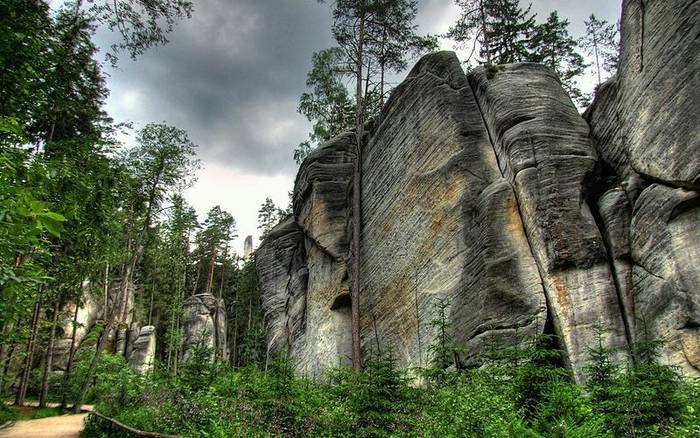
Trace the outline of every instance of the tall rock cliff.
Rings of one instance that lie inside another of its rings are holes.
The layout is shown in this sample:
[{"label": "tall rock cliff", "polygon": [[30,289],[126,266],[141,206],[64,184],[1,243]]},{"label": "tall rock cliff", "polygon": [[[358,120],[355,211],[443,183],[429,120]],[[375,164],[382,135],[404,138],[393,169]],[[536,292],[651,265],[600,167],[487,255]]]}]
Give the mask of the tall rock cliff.
[{"label": "tall rock cliff", "polygon": [[678,366],[688,375],[700,376],[700,217],[700,117],[697,110],[698,92],[700,88],[700,40],[696,37],[700,31],[700,3],[692,0],[625,0],[623,4],[621,57],[617,76],[604,84],[591,108],[584,115],[591,128],[591,136],[599,152],[603,174],[597,187],[599,216],[603,227],[609,256],[631,339],[638,342],[646,336],[663,340],[662,352],[664,361]]},{"label": "tall rock cliff", "polygon": [[[700,366],[700,202],[700,168],[699,121],[694,105],[699,87],[697,67],[699,3],[688,0],[628,0],[623,9],[623,52],[618,76],[602,86],[594,103],[582,119],[552,71],[536,64],[516,64],[478,68],[466,76],[453,52],[442,52],[424,56],[390,97],[378,118],[368,127],[363,149],[360,321],[362,350],[393,348],[402,367],[425,366],[430,359],[428,346],[435,340],[435,301],[447,301],[449,318],[462,351],[457,359],[464,366],[476,365],[485,347],[518,343],[528,336],[546,331],[558,334],[565,361],[579,381],[598,328],[604,328],[603,343],[617,352],[619,362],[631,360],[634,342],[649,336],[664,340],[663,360],[697,377]],[[354,135],[348,132],[322,145],[301,164],[294,191],[294,214],[278,225],[255,253],[271,353],[290,352],[299,373],[315,376],[327,368],[350,361],[350,302],[348,277]]]}]

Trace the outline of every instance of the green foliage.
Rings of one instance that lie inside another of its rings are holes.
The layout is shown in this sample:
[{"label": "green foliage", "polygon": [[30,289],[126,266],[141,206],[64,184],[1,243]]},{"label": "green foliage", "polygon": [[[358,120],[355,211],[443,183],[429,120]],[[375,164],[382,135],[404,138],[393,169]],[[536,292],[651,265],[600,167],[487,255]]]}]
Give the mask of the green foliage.
[{"label": "green foliage", "polygon": [[190,18],[193,8],[193,2],[189,0],[171,0],[167,1],[141,0],[103,0],[101,1],[91,1],[90,14],[94,16],[96,21],[106,26],[109,30],[117,32],[122,36],[111,45],[111,49],[107,54],[107,59],[114,65],[117,61],[119,52],[126,52],[133,59],[142,54],[151,47],[168,43],[167,34],[172,31],[177,21],[186,18]]},{"label": "green foliage", "polygon": [[258,229],[261,230],[261,234],[260,238],[264,239],[275,226],[283,219],[287,216],[287,213],[283,210],[276,206],[272,199],[268,197],[265,199],[258,212]]},{"label": "green foliage", "polygon": [[461,350],[455,343],[452,324],[447,313],[450,303],[446,298],[440,298],[435,301],[433,305],[436,314],[435,318],[430,321],[430,325],[435,332],[434,340],[428,347],[428,352],[430,356],[430,367],[426,369],[421,370],[421,373],[433,383],[442,383],[446,377],[447,369],[451,366],[457,366],[458,362],[457,358]]},{"label": "green foliage", "polygon": [[[694,436],[699,429],[698,415],[700,387],[696,381],[681,381],[670,368],[650,363],[639,364],[625,372],[619,371],[603,379],[590,376],[585,387],[576,386],[567,371],[557,365],[560,355],[553,336],[540,334],[523,340],[520,346],[502,350],[484,367],[443,372],[440,382],[423,388],[414,385],[398,366],[394,351],[368,354],[361,374],[343,367],[328,372],[328,383],[296,377],[289,358],[280,358],[263,367],[251,366],[236,368],[210,361],[212,351],[200,348],[176,376],[162,368],[147,379],[138,378],[123,369],[124,364],[110,358],[101,372],[115,373],[111,376],[97,375],[111,383],[99,390],[105,395],[98,398],[98,409],[137,429],[177,434],[184,437],[240,436],[427,436],[550,437],[554,438]],[[590,372],[602,376],[609,375],[607,352],[595,347],[599,352],[592,356]],[[609,385],[607,404],[591,392],[596,385]],[[103,430],[97,425],[89,425],[90,430]]]},{"label": "green foliage", "polygon": [[13,421],[16,419],[16,413],[6,405],[4,403],[0,404],[0,425],[2,425],[6,423],[6,422]]},{"label": "green foliage", "polygon": [[618,33],[613,24],[608,24],[607,20],[601,20],[592,13],[584,23],[586,27],[586,35],[579,40],[579,45],[585,49],[587,53],[594,56],[597,76],[599,85],[601,82],[601,69],[610,74],[614,74],[617,69],[619,50]]},{"label": "green foliage", "polygon": [[693,391],[697,391],[697,382],[684,382],[674,368],[658,364],[658,352],[661,345],[659,341],[642,341],[635,344],[633,350],[636,362],[623,371],[611,364],[614,352],[601,346],[600,338],[604,335],[600,332],[598,345],[590,350],[591,363],[588,368],[589,379],[586,386],[590,394],[593,410],[601,416],[607,429],[613,432],[614,436],[669,436],[674,431],[697,429],[697,421],[690,420],[687,414],[695,412],[697,402],[688,397]]},{"label": "green foliage", "polygon": [[455,0],[460,9],[460,15],[445,35],[453,40],[462,48],[470,44],[473,48],[466,62],[470,63],[478,46],[481,64],[501,64],[517,62],[537,62],[549,66],[557,75],[572,99],[581,107],[590,104],[590,97],[582,92],[575,80],[585,73],[586,65],[581,55],[577,53],[578,43],[570,34],[568,30],[569,21],[560,19],[557,11],[551,12],[544,23],[535,23],[535,14],[530,13],[531,3],[525,9],[521,8],[518,0]]},{"label": "green foliage", "polygon": [[587,67],[581,55],[577,53],[578,43],[570,34],[568,30],[569,21],[560,19],[558,13],[555,11],[550,14],[545,22],[534,27],[527,44],[530,52],[528,56],[529,61],[538,62],[548,66],[555,72],[561,81],[562,85],[577,104],[584,107],[590,103],[590,96],[584,94],[577,85],[576,78],[582,75]]}]

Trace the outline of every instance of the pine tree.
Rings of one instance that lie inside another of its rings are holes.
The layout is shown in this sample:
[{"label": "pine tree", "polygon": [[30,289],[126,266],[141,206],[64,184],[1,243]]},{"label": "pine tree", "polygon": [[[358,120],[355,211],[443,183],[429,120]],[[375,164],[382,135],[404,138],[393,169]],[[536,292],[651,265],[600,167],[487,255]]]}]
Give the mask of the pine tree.
[{"label": "pine tree", "polygon": [[376,79],[372,80],[374,88],[371,93],[378,98],[375,111],[368,111],[374,113],[378,112],[383,106],[388,90],[386,84],[386,75],[390,72],[399,73],[408,67],[407,60],[437,48],[437,39],[433,36],[422,36],[418,34],[418,27],[415,23],[418,10],[418,0],[384,0],[376,2],[373,14],[368,20],[366,41],[367,53],[367,58],[372,60],[376,65]]},{"label": "pine tree", "polygon": [[483,61],[487,64],[491,63],[490,55],[489,34],[487,31],[487,24],[486,5],[490,0],[454,0],[460,9],[460,14],[456,22],[448,30],[446,36],[457,42],[458,46],[462,47],[471,42],[472,46],[470,54],[465,62],[469,64],[479,44],[487,58]]},{"label": "pine tree", "polygon": [[600,20],[592,13],[589,18],[584,22],[586,26],[586,33],[584,37],[579,40],[580,46],[584,48],[590,55],[594,56],[598,85],[602,83],[601,69],[610,74],[614,74],[616,68],[618,52],[618,44],[616,40],[617,33],[614,25],[610,24],[605,20]]},{"label": "pine tree", "polygon": [[535,24],[535,15],[530,13],[531,4],[524,10],[520,8],[518,0],[492,0],[485,3],[485,13],[487,17],[486,34],[489,44],[481,49],[481,58],[490,59],[493,64],[502,64],[527,61],[529,57],[528,44],[528,38]]},{"label": "pine tree", "polygon": [[258,227],[261,231],[261,239],[264,239],[274,227],[283,218],[282,211],[275,204],[270,197],[265,199],[258,212]]},{"label": "pine tree", "polygon": [[301,95],[298,108],[298,112],[306,116],[309,121],[313,122],[312,130],[307,141],[302,142],[294,151],[294,159],[299,165],[312,149],[311,143],[319,144],[345,131],[352,129],[354,122],[354,110],[351,98],[343,80],[352,70],[342,49],[335,47],[314,53],[312,57],[312,69],[307,75],[306,87],[310,90]]},{"label": "pine tree", "polygon": [[535,27],[528,43],[530,50],[529,61],[538,62],[548,66],[556,73],[565,89],[577,104],[584,106],[590,102],[590,97],[582,92],[576,82],[576,78],[584,73],[586,66],[582,56],[576,52],[578,45],[575,39],[573,39],[568,30],[569,21],[560,19],[556,10],[550,14],[545,23],[540,24]]},{"label": "pine tree", "polygon": [[468,59],[470,60],[478,44],[481,63],[490,64],[501,64],[526,61],[530,58],[527,44],[529,36],[535,24],[535,15],[530,13],[531,5],[523,10],[519,5],[518,0],[456,0],[456,4],[460,7],[460,15],[455,23],[448,31],[447,36],[462,45],[472,42],[473,46],[472,52]]}]

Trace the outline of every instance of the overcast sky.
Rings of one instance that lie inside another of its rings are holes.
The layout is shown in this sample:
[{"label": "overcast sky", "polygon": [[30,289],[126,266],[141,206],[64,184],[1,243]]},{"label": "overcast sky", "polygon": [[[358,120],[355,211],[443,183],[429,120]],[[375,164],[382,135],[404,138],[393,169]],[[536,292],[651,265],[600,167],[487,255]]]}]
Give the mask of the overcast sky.
[{"label": "overcast sky", "polygon": [[[117,71],[106,68],[109,73],[108,86],[112,93],[107,104],[108,113],[117,121],[132,121],[136,130],[149,122],[164,122],[187,130],[192,140],[199,145],[199,156],[203,164],[194,186],[186,192],[186,198],[196,209],[202,220],[210,208],[218,204],[237,220],[239,237],[233,245],[241,253],[243,239],[250,234],[258,244],[257,210],[266,197],[271,197],[280,207],[286,207],[297,167],[291,157],[294,146],[306,139],[310,124],[296,110],[299,95],[303,92],[312,53],[333,44],[330,32],[330,10],[328,4],[318,4],[316,0],[194,0],[196,10],[191,20],[180,23],[172,34],[168,45],[150,50],[136,61],[123,58]],[[613,0],[533,0],[532,9],[541,21],[554,9],[571,21],[570,31],[577,37],[583,33],[583,20],[592,13],[613,23],[619,18],[620,1]],[[445,33],[458,14],[453,0],[421,0],[418,21],[421,33]],[[441,41],[442,49],[454,50],[450,41]],[[593,84],[592,79],[585,82],[589,89]]]}]

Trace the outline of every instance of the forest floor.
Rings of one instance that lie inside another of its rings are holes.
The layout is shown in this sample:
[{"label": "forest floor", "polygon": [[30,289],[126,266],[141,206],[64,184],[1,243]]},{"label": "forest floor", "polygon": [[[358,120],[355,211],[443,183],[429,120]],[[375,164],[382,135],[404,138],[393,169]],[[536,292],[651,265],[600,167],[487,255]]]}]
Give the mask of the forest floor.
[{"label": "forest floor", "polygon": [[[83,413],[75,415],[61,415],[38,419],[24,420],[18,420],[11,426],[0,430],[0,438],[78,438],[83,427],[84,418],[88,415],[86,412],[92,410],[92,406],[83,406]],[[26,407],[18,408],[21,414],[24,410],[28,411],[36,408],[39,403],[28,402]],[[49,407],[57,407],[59,403],[48,403]],[[26,416],[30,416],[28,412]]]}]

